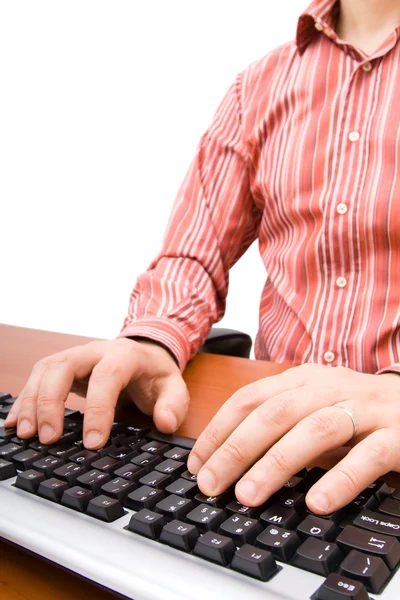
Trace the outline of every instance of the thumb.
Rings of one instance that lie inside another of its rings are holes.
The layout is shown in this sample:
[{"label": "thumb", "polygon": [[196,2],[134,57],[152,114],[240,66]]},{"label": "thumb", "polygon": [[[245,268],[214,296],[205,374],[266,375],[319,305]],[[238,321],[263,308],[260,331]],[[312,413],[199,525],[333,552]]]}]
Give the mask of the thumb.
[{"label": "thumb", "polygon": [[158,397],[153,410],[153,420],[158,430],[164,433],[173,433],[181,425],[185,418],[189,407],[189,394],[185,382],[180,374],[173,374],[162,380],[159,389]]}]

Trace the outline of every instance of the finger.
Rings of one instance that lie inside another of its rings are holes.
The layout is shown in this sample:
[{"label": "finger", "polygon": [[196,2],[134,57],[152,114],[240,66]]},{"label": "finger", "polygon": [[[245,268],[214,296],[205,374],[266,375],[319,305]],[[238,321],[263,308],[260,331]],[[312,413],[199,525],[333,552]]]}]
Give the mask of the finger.
[{"label": "finger", "polygon": [[236,392],[227,400],[201,434],[188,458],[188,469],[193,473],[197,474],[201,468],[213,454],[227,439],[245,418],[258,407],[269,399],[274,398],[282,393],[302,386],[305,381],[306,371],[302,366],[275,376],[259,380],[243,387]]},{"label": "finger", "polygon": [[[326,452],[336,449],[346,443],[353,435],[353,425],[348,415],[336,405],[319,409],[303,419],[285,435],[272,446],[266,453],[244,476],[236,485],[236,496],[241,503],[248,505],[260,505],[279,489],[297,472],[314,461],[319,456]],[[358,428],[363,431],[369,426],[368,418],[363,419],[361,415],[357,420]]]},{"label": "finger", "polygon": [[189,395],[183,379],[180,374],[174,374],[164,379],[160,384],[158,395],[154,408],[153,419],[157,429],[164,433],[173,433],[181,425],[185,418],[189,407]]},{"label": "finger", "polygon": [[[344,506],[350,502],[378,478],[390,471],[400,464],[400,452],[399,431],[391,428],[376,430],[350,450],[348,454],[334,467],[319,480],[309,491],[306,500],[309,507],[314,513],[328,514]],[[340,488],[340,495],[336,492]]]},{"label": "finger", "polygon": [[85,447],[95,449],[100,448],[108,439],[114,417],[115,409],[120,393],[137,374],[143,371],[142,354],[137,352],[134,346],[119,344],[111,356],[106,356],[94,367],[89,380],[84,416],[83,436]]},{"label": "finger", "polygon": [[64,404],[72,387],[75,379],[81,379],[87,376],[101,359],[104,352],[104,345],[96,342],[85,346],[78,346],[51,356],[44,360],[45,365],[39,385],[37,396],[37,419],[40,442],[46,444],[54,442],[59,438],[63,431],[64,409]]},{"label": "finger", "polygon": [[198,474],[197,483],[204,494],[211,495],[217,495],[226,489],[240,478],[244,472],[262,456],[281,438],[303,419],[322,407],[332,405],[337,401],[337,392],[331,389],[323,390],[306,386],[285,392],[263,403],[250,414],[212,455]]},{"label": "finger", "polygon": [[19,437],[24,438],[32,437],[37,432],[36,404],[37,394],[39,387],[41,377],[45,366],[39,361],[33,368],[30,376],[8,416],[5,422],[6,427],[17,426],[17,433]]}]

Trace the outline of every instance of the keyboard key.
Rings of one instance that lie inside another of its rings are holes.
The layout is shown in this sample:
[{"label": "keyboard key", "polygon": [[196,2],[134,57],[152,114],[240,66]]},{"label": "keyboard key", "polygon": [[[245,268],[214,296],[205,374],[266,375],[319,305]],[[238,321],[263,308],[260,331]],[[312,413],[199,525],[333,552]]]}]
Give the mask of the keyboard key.
[{"label": "keyboard key", "polygon": [[197,475],[190,473],[190,471],[186,470],[181,475],[182,478],[193,482],[197,482]]},{"label": "keyboard key", "polygon": [[6,418],[12,407],[12,405],[2,404],[0,404],[0,418],[5,419],[7,419]]},{"label": "keyboard key", "polygon": [[9,393],[0,393],[0,403],[4,403],[5,405],[6,401],[14,400],[11,394]]},{"label": "keyboard key", "polygon": [[326,470],[319,467],[314,467],[307,472],[302,479],[296,486],[296,491],[302,493],[307,493],[310,488],[324,475],[328,472]]},{"label": "keyboard key", "polygon": [[69,460],[87,468],[90,468],[91,463],[99,457],[97,453],[86,449],[83,449],[69,456]]},{"label": "keyboard key", "polygon": [[51,478],[40,482],[37,493],[38,495],[55,502],[60,502],[62,496],[64,491],[68,488],[68,484],[61,480],[55,478]]},{"label": "keyboard key", "polygon": [[75,486],[64,491],[61,500],[61,504],[80,512],[85,512],[87,508],[89,501],[94,498],[92,491],[88,489],[84,488],[80,486]]},{"label": "keyboard key", "polygon": [[133,450],[127,446],[122,446],[118,447],[112,447],[106,452],[109,457],[119,461],[120,465],[125,465],[133,458],[139,454],[138,450]]},{"label": "keyboard key", "polygon": [[152,510],[153,508],[165,495],[164,491],[147,486],[142,486],[127,495],[124,501],[124,506],[133,510],[139,511],[145,508]]},{"label": "keyboard key", "polygon": [[207,504],[219,508],[224,508],[231,498],[231,494],[225,493],[221,494],[217,496],[207,496],[200,492],[198,492],[194,498],[196,502],[201,503]]},{"label": "keyboard key", "polygon": [[321,575],[327,575],[331,572],[335,571],[337,567],[344,557],[336,544],[309,537],[296,551],[292,559],[291,564],[295,566],[315,573]]},{"label": "keyboard key", "polygon": [[49,450],[56,445],[54,443],[53,445],[47,444],[41,444],[37,437],[34,441],[29,444],[30,448],[39,452],[44,456],[48,455]]},{"label": "keyboard key", "polygon": [[193,502],[189,499],[188,499],[173,495],[169,495],[156,504],[155,509],[158,513],[159,512],[165,516],[168,521],[173,519],[182,520],[194,507]]},{"label": "keyboard key", "polygon": [[23,439],[17,436],[14,436],[11,440],[11,442],[19,445],[24,449],[28,449],[31,443],[35,441],[35,437],[34,437],[27,439]]},{"label": "keyboard key", "polygon": [[313,597],[316,600],[369,600],[368,594],[364,586],[359,582],[355,580],[336,573],[331,573]]},{"label": "keyboard key", "polygon": [[203,504],[201,504],[188,513],[185,520],[194,525],[202,532],[209,531],[217,531],[221,523],[226,520],[227,516],[225,512],[221,509]]},{"label": "keyboard key", "polygon": [[308,515],[297,527],[297,532],[300,537],[304,538],[311,536],[324,540],[333,540],[338,533],[338,529],[333,521],[332,521],[311,515]]},{"label": "keyboard key", "polygon": [[358,551],[352,550],[340,565],[339,572],[342,574],[357,580],[361,582],[365,585],[366,589],[374,593],[379,593],[390,576],[390,571],[382,559],[374,556],[370,556]]},{"label": "keyboard key", "polygon": [[168,545],[183,551],[190,552],[194,547],[199,537],[199,532],[195,526],[178,520],[173,520],[165,525],[162,530],[159,541]]},{"label": "keyboard key", "polygon": [[35,470],[40,472],[44,474],[46,478],[51,477],[55,469],[65,464],[62,459],[52,456],[48,455],[34,462],[32,466]]},{"label": "keyboard key", "polygon": [[123,501],[128,494],[133,491],[138,487],[136,483],[122,478],[123,477],[118,477],[104,484],[101,488],[101,493],[116,499]]},{"label": "keyboard key", "polygon": [[360,514],[354,519],[353,524],[366,530],[381,534],[392,536],[400,537],[400,519],[393,517],[386,517],[377,512],[365,510],[360,512]]},{"label": "keyboard key", "polygon": [[[233,540],[221,534],[208,531],[197,540],[193,553],[196,555],[221,565],[226,566],[231,562],[236,550]],[[221,509],[213,509],[217,511]]]},{"label": "keyboard key", "polygon": [[387,536],[383,534],[371,534],[371,532],[349,525],[339,534],[336,541],[339,547],[347,553],[354,549],[383,558],[390,569],[394,569],[400,561],[400,543],[395,537]]},{"label": "keyboard key", "polygon": [[280,561],[287,562],[290,560],[294,553],[301,544],[301,541],[299,537],[295,532],[277,527],[271,526],[258,535],[255,542],[257,546],[269,551]]},{"label": "keyboard key", "polygon": [[286,487],[284,487],[275,494],[273,495],[272,499],[273,503],[279,506],[291,508],[295,509],[297,511],[303,511],[305,504],[305,495],[295,491],[296,490]]},{"label": "keyboard key", "polygon": [[86,469],[82,466],[76,463],[70,462],[71,463],[64,464],[54,469],[54,476],[67,482],[69,486],[75,486],[78,476],[82,475],[82,474],[86,473]]},{"label": "keyboard key", "polygon": [[49,450],[49,455],[51,455],[64,460],[72,460],[70,457],[76,453],[76,447],[73,445],[57,445]]},{"label": "keyboard key", "polygon": [[120,502],[114,498],[104,495],[100,495],[89,501],[86,511],[86,513],[94,517],[107,522],[112,522],[125,515],[125,512]]},{"label": "keyboard key", "polygon": [[178,448],[177,446],[173,448],[164,453],[164,458],[170,459],[178,461],[181,461],[186,459],[190,452],[190,450],[182,448]]},{"label": "keyboard key", "polygon": [[0,481],[3,481],[13,477],[17,475],[16,469],[13,463],[4,459],[0,458]]},{"label": "keyboard key", "polygon": [[22,471],[30,469],[36,461],[44,456],[39,452],[29,448],[29,449],[23,451],[19,453],[13,457],[13,462],[18,470],[22,470]]},{"label": "keyboard key", "polygon": [[176,495],[187,498],[193,498],[198,491],[197,483],[180,478],[175,481],[165,488],[165,490],[167,493]]},{"label": "keyboard key", "polygon": [[160,473],[156,471],[152,471],[140,478],[139,483],[143,485],[147,485],[159,489],[163,489],[172,482],[171,476]]},{"label": "keyboard key", "polygon": [[378,508],[378,512],[382,513],[399,518],[400,518],[400,501],[394,498],[388,497],[382,502]]},{"label": "keyboard key", "polygon": [[395,488],[391,495],[391,497],[395,499],[400,501],[400,488]]},{"label": "keyboard key", "polygon": [[302,481],[303,477],[295,476],[293,476],[285,483],[283,487],[286,488],[294,488],[299,485],[300,482]]},{"label": "keyboard key", "polygon": [[63,426],[64,431],[68,430],[73,431],[81,431],[82,429],[83,415],[77,412],[74,414],[64,418],[64,428]]},{"label": "keyboard key", "polygon": [[106,473],[112,473],[118,468],[122,465],[120,461],[116,459],[109,456],[105,456],[94,461],[91,465],[91,469],[96,469]]},{"label": "keyboard key", "polygon": [[175,480],[185,469],[185,463],[180,461],[176,461],[171,459],[167,459],[155,466],[155,470],[162,473],[169,475]]},{"label": "keyboard key", "polygon": [[162,455],[171,448],[170,447],[170,446],[161,442],[157,441],[152,441],[145,444],[141,447],[142,452],[151,453],[149,454],[158,455]]},{"label": "keyboard key", "polygon": [[231,568],[254,578],[266,581],[278,572],[278,566],[277,566],[274,558],[270,552],[256,547],[249,544],[246,544],[237,550],[232,559]]},{"label": "keyboard key", "polygon": [[112,479],[109,473],[102,472],[95,469],[90,469],[88,472],[82,475],[77,478],[77,484],[83,487],[89,488],[93,493],[95,495],[100,492],[101,486]]},{"label": "keyboard key", "polygon": [[228,514],[233,514],[237,513],[245,515],[252,518],[258,518],[261,513],[265,509],[265,505],[254,507],[249,507],[240,503],[236,500],[232,500],[226,507],[225,509]]},{"label": "keyboard key", "polygon": [[58,441],[61,446],[68,446],[73,445],[75,441],[79,439],[80,435],[78,432],[68,430],[64,432],[63,432]]},{"label": "keyboard key", "polygon": [[157,464],[162,463],[162,457],[158,455],[154,455],[150,453],[144,452],[131,459],[131,463],[140,467],[145,468],[147,472],[151,472]]},{"label": "keyboard key", "polygon": [[9,442],[13,437],[17,435],[16,427],[11,427],[5,428],[4,426],[0,426],[0,436],[4,441]]},{"label": "keyboard key", "polygon": [[253,542],[262,529],[260,523],[256,520],[238,514],[234,514],[220,525],[219,532],[232,538],[236,545],[241,545],[253,543]]},{"label": "keyboard key", "polygon": [[173,434],[164,434],[158,431],[152,430],[146,434],[146,438],[160,442],[164,442],[172,446],[178,446],[189,450],[190,451],[194,446],[196,440],[182,436],[177,435]]},{"label": "keyboard key", "polygon": [[14,456],[23,450],[22,448],[23,447],[18,444],[13,443],[9,443],[0,447],[0,460],[1,458],[8,461],[12,460],[13,455]]},{"label": "keyboard key", "polygon": [[127,527],[130,531],[151,539],[155,540],[159,538],[166,521],[163,515],[152,511],[148,509],[142,509],[131,517],[130,521]]},{"label": "keyboard key", "polygon": [[141,427],[128,425],[124,425],[123,430],[124,434],[125,433],[129,436],[133,436],[139,438],[143,438],[150,430],[150,428],[146,427]]},{"label": "keyboard key", "polygon": [[136,451],[138,455],[141,452],[140,449],[146,442],[146,440],[142,438],[138,438],[134,436],[129,436],[124,439],[124,446],[129,447],[131,451]]},{"label": "keyboard key", "polygon": [[45,480],[45,475],[37,470],[29,469],[18,474],[15,484],[16,487],[22,489],[31,493],[36,493],[38,489],[41,482]]},{"label": "keyboard key", "polygon": [[272,524],[280,526],[289,529],[294,529],[300,521],[300,515],[292,508],[288,508],[280,506],[273,504],[264,511],[259,517],[262,524]]},{"label": "keyboard key", "polygon": [[131,463],[126,464],[128,465],[124,465],[114,471],[114,475],[118,477],[122,477],[127,480],[132,481],[136,481],[146,474],[145,469]]},{"label": "keyboard key", "polygon": [[361,510],[375,510],[378,504],[378,501],[374,494],[372,489],[367,489],[358,495],[347,507],[351,512],[358,512]]}]

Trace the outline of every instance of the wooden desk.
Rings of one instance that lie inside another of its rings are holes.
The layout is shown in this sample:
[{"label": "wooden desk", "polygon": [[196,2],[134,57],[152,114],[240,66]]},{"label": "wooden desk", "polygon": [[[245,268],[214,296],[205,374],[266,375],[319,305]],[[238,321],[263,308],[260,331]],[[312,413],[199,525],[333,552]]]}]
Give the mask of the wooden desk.
[{"label": "wooden desk", "polygon": [[[0,569],[0,597],[4,600],[74,600],[78,598],[82,600],[116,600],[119,596],[50,562],[7,542],[2,542]],[[252,361],[245,359],[205,354],[200,354],[185,369],[184,376],[190,393],[191,403],[188,415],[178,434],[196,438],[218,409],[229,397],[238,388],[255,380],[282,372],[289,367],[261,361]],[[9,392],[17,395],[22,388],[34,364],[38,359],[63,349],[90,341],[90,338],[60,334],[10,326],[0,325],[0,391]],[[126,407],[120,414],[128,423],[138,419],[142,422],[146,422],[147,417],[137,412],[134,407]],[[317,464],[327,467],[331,466],[343,452],[325,455]],[[83,408],[83,400],[71,394],[66,405],[72,408]],[[387,479],[393,486],[400,487],[400,475],[391,473]]]}]

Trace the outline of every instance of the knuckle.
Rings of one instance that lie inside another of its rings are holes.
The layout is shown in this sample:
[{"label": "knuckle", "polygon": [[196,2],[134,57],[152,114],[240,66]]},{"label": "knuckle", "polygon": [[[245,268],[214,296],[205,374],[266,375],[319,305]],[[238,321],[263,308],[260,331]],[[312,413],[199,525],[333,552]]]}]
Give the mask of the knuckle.
[{"label": "knuckle", "polygon": [[122,375],[122,370],[120,364],[117,362],[106,361],[102,361],[93,368],[92,375],[95,379],[102,381],[103,380],[107,380],[117,378]]},{"label": "knuckle", "polygon": [[276,401],[267,403],[262,406],[259,412],[260,419],[268,424],[272,423],[280,427],[292,422],[294,411],[294,400],[289,392],[288,394]]},{"label": "knuckle", "polygon": [[287,476],[288,472],[290,472],[290,466],[288,461],[286,457],[278,449],[274,448],[269,451],[266,456],[267,459],[270,463],[273,469],[277,471],[281,474]]},{"label": "knuckle", "polygon": [[309,418],[309,424],[311,435],[316,436],[320,438],[327,438],[329,439],[337,435],[339,417],[341,416],[340,414],[336,415],[333,411],[327,410],[314,412]]},{"label": "knuckle", "polygon": [[348,465],[339,467],[339,472],[341,475],[345,485],[353,496],[360,490],[362,489],[361,483],[359,477],[355,471]]},{"label": "knuckle", "polygon": [[247,462],[246,459],[247,459],[246,454],[243,450],[243,448],[240,443],[233,438],[229,438],[222,447],[224,454],[227,454],[227,458],[230,462],[234,462],[240,464]]},{"label": "knuckle", "polygon": [[54,405],[54,399],[51,395],[46,392],[40,392],[38,396],[37,401],[38,410],[42,410],[52,406]]},{"label": "knuckle", "polygon": [[380,441],[368,442],[366,444],[366,450],[368,453],[371,461],[377,468],[383,472],[385,472],[392,463],[392,459],[394,452],[393,447],[389,441],[378,440]]},{"label": "knuckle", "polygon": [[261,404],[262,400],[258,391],[251,384],[246,386],[245,386],[233,394],[230,400],[231,407],[233,411],[239,414],[247,414],[255,408]]},{"label": "knuckle", "polygon": [[213,424],[209,424],[205,430],[204,433],[204,438],[205,442],[215,448],[218,448],[221,444],[221,440],[218,431],[214,425]]},{"label": "knuckle", "polygon": [[106,403],[98,401],[92,401],[87,407],[85,414],[85,418],[96,417],[94,418],[101,417],[113,417],[114,411],[113,407]]}]

